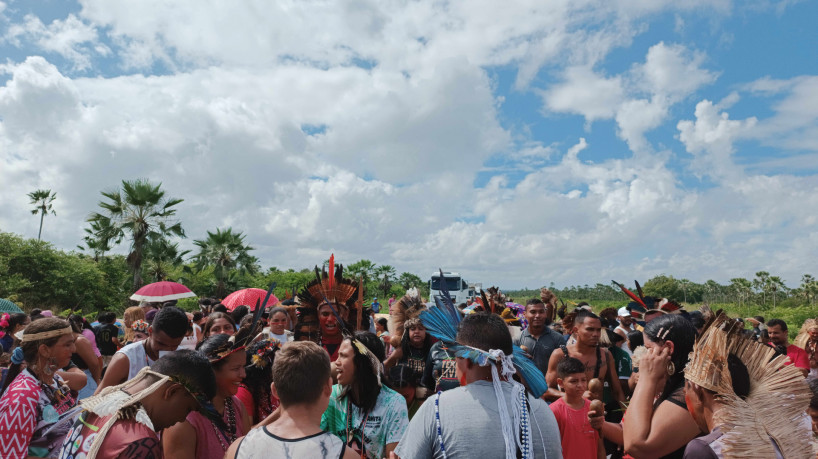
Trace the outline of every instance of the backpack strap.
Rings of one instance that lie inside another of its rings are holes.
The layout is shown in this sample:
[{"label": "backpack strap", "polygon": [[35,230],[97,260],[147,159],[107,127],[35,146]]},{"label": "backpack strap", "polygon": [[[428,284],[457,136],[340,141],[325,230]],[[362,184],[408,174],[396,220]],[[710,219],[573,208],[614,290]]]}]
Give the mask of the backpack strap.
[{"label": "backpack strap", "polygon": [[569,357],[569,352],[568,354],[567,346],[564,344],[563,344],[559,346],[563,353],[564,353],[564,357]]},{"label": "backpack strap", "polygon": [[601,353],[600,346],[596,346],[596,363],[595,367],[594,378],[598,378],[599,376],[602,362],[601,361]]}]

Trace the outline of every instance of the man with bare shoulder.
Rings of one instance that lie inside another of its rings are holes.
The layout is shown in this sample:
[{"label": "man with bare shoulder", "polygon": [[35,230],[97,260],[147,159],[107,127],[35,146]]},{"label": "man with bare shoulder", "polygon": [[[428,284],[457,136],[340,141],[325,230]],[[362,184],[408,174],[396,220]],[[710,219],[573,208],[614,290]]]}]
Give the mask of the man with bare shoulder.
[{"label": "man with bare shoulder", "polygon": [[[625,402],[625,396],[619,383],[614,361],[610,351],[599,345],[602,328],[600,318],[590,311],[580,310],[574,321],[574,334],[577,342],[560,347],[561,349],[552,353],[549,362],[546,378],[549,388],[544,397],[548,402],[558,400],[563,394],[557,386],[557,366],[561,360],[568,356],[578,359],[584,363],[589,381],[595,378],[607,383],[611,390],[614,400],[618,402]],[[602,391],[592,394],[596,398],[602,399]]]}]

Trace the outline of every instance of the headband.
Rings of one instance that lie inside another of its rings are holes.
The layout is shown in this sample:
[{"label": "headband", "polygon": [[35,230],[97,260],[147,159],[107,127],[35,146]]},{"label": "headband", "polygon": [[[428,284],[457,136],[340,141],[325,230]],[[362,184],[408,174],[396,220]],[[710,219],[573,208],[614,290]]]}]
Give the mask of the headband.
[{"label": "headband", "polygon": [[33,334],[25,333],[23,335],[21,342],[25,343],[26,342],[38,341],[73,333],[73,329],[69,326],[61,329],[47,331]]}]

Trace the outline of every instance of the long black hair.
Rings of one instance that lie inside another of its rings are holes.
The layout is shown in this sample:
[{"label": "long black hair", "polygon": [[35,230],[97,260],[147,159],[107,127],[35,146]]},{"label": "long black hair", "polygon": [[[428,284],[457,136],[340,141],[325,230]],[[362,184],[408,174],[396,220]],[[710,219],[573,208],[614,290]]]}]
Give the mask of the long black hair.
[{"label": "long black hair", "polygon": [[250,413],[251,417],[255,417],[257,421],[261,421],[261,405],[262,401],[269,401],[271,396],[271,385],[273,381],[273,376],[272,369],[278,346],[274,345],[271,346],[271,340],[261,340],[249,346],[246,350],[246,365],[245,369],[246,373],[243,383],[251,394],[254,401],[255,401],[256,413]]},{"label": "long black hair", "polygon": [[[372,363],[367,355],[359,353],[353,344],[353,351],[354,355],[353,362],[355,369],[355,378],[352,384],[343,388],[341,394],[341,398],[347,397],[351,393],[355,393],[359,399],[353,403],[360,412],[365,414],[371,412],[377,403],[381,388],[378,383],[378,374],[381,368],[372,368]],[[385,358],[385,349],[382,340],[371,332],[359,331],[355,333],[354,338],[363,344],[381,363]],[[345,339],[351,341],[350,337]]]},{"label": "long black hair", "polygon": [[653,342],[659,344],[669,341],[673,343],[674,347],[671,360],[675,368],[674,374],[670,375],[658,400],[660,402],[666,400],[677,389],[684,386],[684,369],[689,359],[689,354],[692,352],[697,332],[692,323],[680,315],[666,314],[647,323],[644,329],[644,335]]}]

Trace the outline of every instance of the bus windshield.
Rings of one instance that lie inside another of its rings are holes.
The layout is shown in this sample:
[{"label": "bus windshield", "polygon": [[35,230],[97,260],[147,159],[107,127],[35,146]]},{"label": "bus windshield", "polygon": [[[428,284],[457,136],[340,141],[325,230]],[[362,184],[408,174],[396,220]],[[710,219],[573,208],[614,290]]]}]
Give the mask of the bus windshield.
[{"label": "bus windshield", "polygon": [[[461,281],[459,277],[445,277],[447,290],[452,291],[457,291],[461,290]],[[438,275],[437,277],[432,277],[431,282],[431,290],[441,290],[441,279]]]}]

